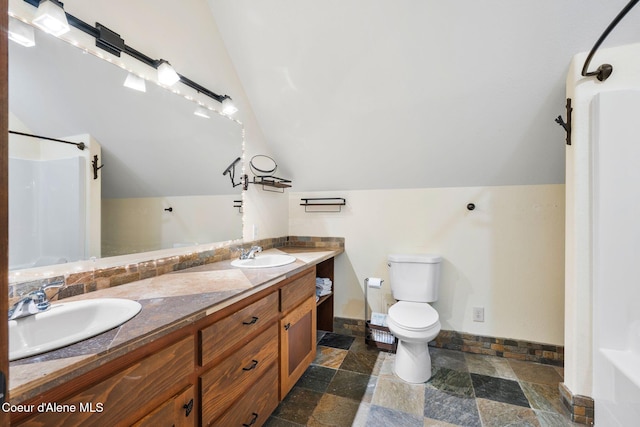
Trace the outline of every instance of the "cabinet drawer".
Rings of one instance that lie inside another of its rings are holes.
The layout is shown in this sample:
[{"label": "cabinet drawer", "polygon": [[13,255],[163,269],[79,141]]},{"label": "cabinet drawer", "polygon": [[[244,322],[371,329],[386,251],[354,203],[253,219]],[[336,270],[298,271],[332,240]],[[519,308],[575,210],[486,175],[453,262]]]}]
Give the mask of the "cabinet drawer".
[{"label": "cabinet drawer", "polygon": [[311,296],[315,295],[315,267],[308,270],[305,274],[280,288],[280,311],[284,313],[294,308],[303,301]]},{"label": "cabinet drawer", "polygon": [[200,363],[203,367],[215,359],[228,349],[240,342],[245,341],[247,337],[276,319],[278,315],[278,297],[277,293],[273,293],[204,329],[199,331],[201,346]]},{"label": "cabinet drawer", "polygon": [[227,408],[247,391],[257,379],[261,377],[269,368],[273,367],[278,358],[278,327],[276,322],[272,326],[233,355],[227,358],[200,378],[202,401],[202,420],[212,420],[219,416]]},{"label": "cabinet drawer", "polygon": [[148,415],[133,425],[133,427],[196,427],[197,412],[194,406],[194,401],[195,395],[194,386],[190,386],[175,396]]},{"label": "cabinet drawer", "polygon": [[194,372],[194,336],[189,336],[161,351],[143,359],[84,391],[58,404],[73,405],[77,412],[45,412],[28,419],[21,425],[36,426],[44,426],[98,425],[111,426],[130,425],[131,418],[138,419],[171,397],[177,385]]},{"label": "cabinet drawer", "polygon": [[266,374],[248,390],[240,400],[235,403],[219,418],[213,422],[203,419],[203,425],[224,427],[248,425],[255,426],[260,426],[264,424],[270,415],[278,405],[278,370],[276,365],[272,365]]}]

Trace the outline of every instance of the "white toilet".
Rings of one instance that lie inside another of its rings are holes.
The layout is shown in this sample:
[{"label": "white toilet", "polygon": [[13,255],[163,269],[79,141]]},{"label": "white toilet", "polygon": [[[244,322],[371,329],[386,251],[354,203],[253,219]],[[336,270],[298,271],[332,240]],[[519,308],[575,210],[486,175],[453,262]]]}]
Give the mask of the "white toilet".
[{"label": "white toilet", "polygon": [[387,319],[388,326],[392,334],[399,339],[395,360],[394,371],[398,377],[409,383],[424,383],[431,377],[431,359],[429,354],[428,343],[436,338],[441,328],[437,311],[428,304],[438,299],[438,291],[440,276],[441,257],[436,255],[407,255],[396,254],[388,256],[388,263],[390,270],[390,283],[393,296],[398,302],[389,308]]}]

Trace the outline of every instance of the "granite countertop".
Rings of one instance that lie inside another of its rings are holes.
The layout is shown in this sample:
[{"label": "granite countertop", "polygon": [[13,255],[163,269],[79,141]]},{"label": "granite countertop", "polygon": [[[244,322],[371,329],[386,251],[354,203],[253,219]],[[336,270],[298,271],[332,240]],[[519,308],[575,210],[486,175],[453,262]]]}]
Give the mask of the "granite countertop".
[{"label": "granite countertop", "polygon": [[281,267],[242,269],[231,266],[231,260],[204,265],[81,295],[65,299],[60,302],[106,297],[126,298],[138,301],[143,309],[132,319],[120,326],[92,338],[46,353],[10,362],[9,379],[10,403],[19,404],[47,390],[70,380],[161,337],[190,324],[244,298],[269,287],[312,266],[341,253],[343,249],[286,248],[268,250],[263,253],[286,253],[297,257],[295,262]]}]

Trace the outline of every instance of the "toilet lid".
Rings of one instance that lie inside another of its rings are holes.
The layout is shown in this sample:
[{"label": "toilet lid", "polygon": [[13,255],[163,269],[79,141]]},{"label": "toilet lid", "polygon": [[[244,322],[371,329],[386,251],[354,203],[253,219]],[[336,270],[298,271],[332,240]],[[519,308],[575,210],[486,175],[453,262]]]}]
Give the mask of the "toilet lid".
[{"label": "toilet lid", "polygon": [[438,312],[432,307],[429,304],[423,303],[400,301],[389,308],[388,315],[400,326],[409,330],[420,330],[428,328],[438,322],[439,318]]}]

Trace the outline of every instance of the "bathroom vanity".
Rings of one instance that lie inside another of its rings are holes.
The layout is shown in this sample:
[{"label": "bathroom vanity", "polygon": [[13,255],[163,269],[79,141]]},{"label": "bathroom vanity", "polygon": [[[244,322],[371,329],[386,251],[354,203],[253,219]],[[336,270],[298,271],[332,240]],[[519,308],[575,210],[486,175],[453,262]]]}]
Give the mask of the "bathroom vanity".
[{"label": "bathroom vanity", "polygon": [[[12,411],[12,425],[39,426],[62,426],[89,423],[93,425],[182,426],[211,425],[262,425],[304,372],[316,355],[317,303],[315,297],[315,279],[318,272],[333,279],[333,259],[341,250],[293,252],[298,261],[288,266],[251,271],[229,268],[229,261],[202,266],[94,293],[138,299],[144,304],[140,315],[113,331],[76,344],[77,348],[98,348],[95,352],[78,351],[77,356],[48,354],[12,363],[12,372],[22,384],[11,388],[10,403],[22,406],[23,410]],[[325,298],[319,310],[330,311]],[[145,292],[152,298],[140,299]],[[216,292],[200,292],[205,288]],[[202,283],[208,277],[211,283]]]}]

